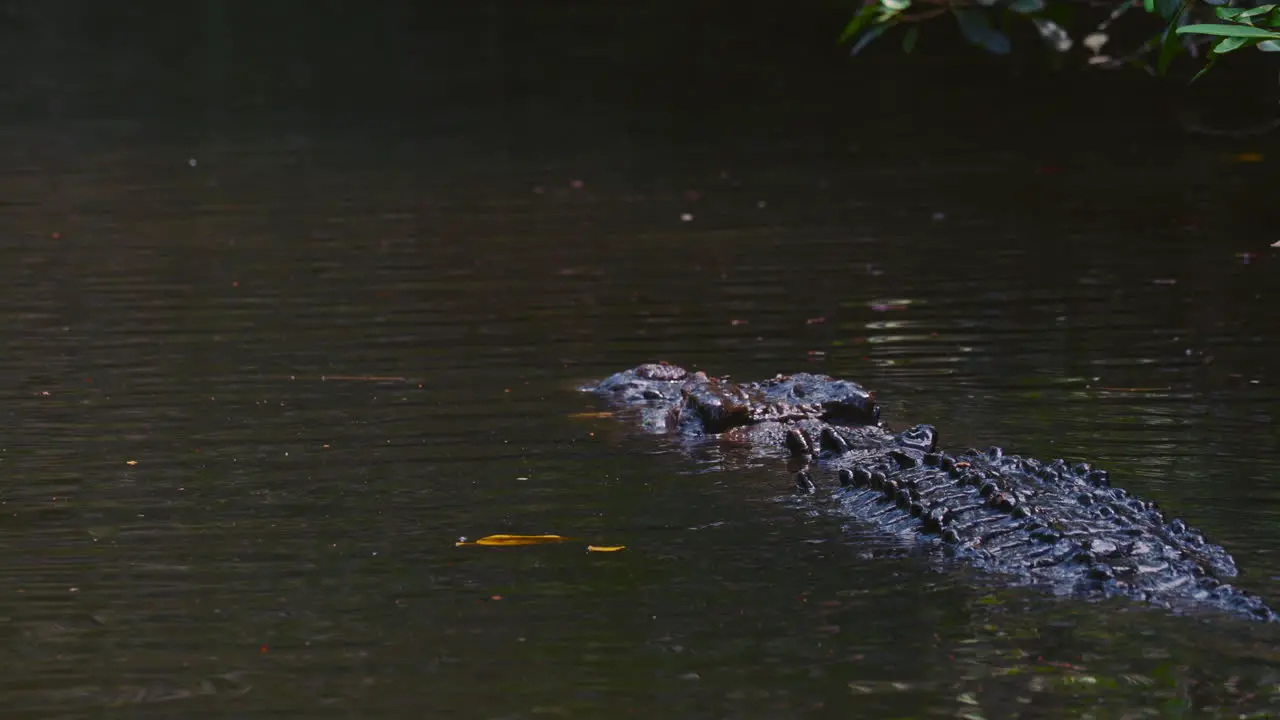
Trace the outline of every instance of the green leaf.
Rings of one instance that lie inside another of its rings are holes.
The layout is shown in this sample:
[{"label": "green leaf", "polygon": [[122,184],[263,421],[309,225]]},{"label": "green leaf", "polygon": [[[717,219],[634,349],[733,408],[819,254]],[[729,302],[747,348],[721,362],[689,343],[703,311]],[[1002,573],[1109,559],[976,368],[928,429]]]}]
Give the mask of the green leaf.
[{"label": "green leaf", "polygon": [[913,25],[905,32],[902,42],[902,48],[905,54],[909,54],[912,52],[918,39],[919,31],[919,25]]},{"label": "green leaf", "polygon": [[[1182,19],[1183,14],[1192,0],[1185,2],[1177,0],[1172,4],[1174,9],[1172,15],[1166,18],[1168,23],[1162,33],[1158,54],[1156,68],[1158,76],[1164,76],[1173,60],[1184,49],[1183,44],[1175,31]],[[1169,8],[1162,6],[1161,13],[1165,12]]]},{"label": "green leaf", "polygon": [[1237,19],[1248,18],[1268,13],[1276,9],[1277,5],[1273,4],[1259,6],[1249,9],[1243,11],[1238,14]]},{"label": "green leaf", "polygon": [[1155,0],[1144,0],[1144,9],[1149,13],[1155,13]]},{"label": "green leaf", "polygon": [[1250,26],[1219,24],[1193,24],[1179,27],[1176,32],[1180,35],[1193,33],[1224,37],[1272,39],[1280,39],[1280,33]]},{"label": "green leaf", "polygon": [[838,39],[836,44],[842,44],[856,35],[871,19],[878,10],[877,5],[865,5],[857,12],[845,27]]},{"label": "green leaf", "polygon": [[1234,19],[1241,14],[1244,10],[1243,8],[1233,7],[1220,7],[1215,10],[1215,14],[1219,19],[1230,20]]},{"label": "green leaf", "polygon": [[851,50],[850,54],[855,55],[880,36],[888,29],[889,25],[882,24],[870,27],[854,45]]},{"label": "green leaf", "polygon": [[954,10],[961,31],[965,38],[971,43],[982,47],[994,54],[1008,54],[1011,49],[1011,42],[1007,36],[991,27],[985,13],[972,7]]},{"label": "green leaf", "polygon": [[895,13],[902,12],[911,6],[912,0],[880,0],[881,5]]},{"label": "green leaf", "polygon": [[1236,50],[1243,46],[1255,44],[1256,40],[1238,37],[1226,37],[1217,43],[1213,48],[1213,52],[1219,55],[1222,55]]},{"label": "green leaf", "polygon": [[1164,30],[1157,59],[1157,75],[1164,76],[1167,72],[1168,68],[1172,61],[1182,49],[1182,45],[1178,36],[1174,31],[1174,27],[1171,25]]},{"label": "green leaf", "polygon": [[854,16],[846,25],[837,39],[837,44],[842,44],[859,31],[864,23],[861,13]]},{"label": "green leaf", "polygon": [[1280,52],[1280,41],[1274,40],[1265,40],[1258,43],[1257,47],[1260,51],[1269,52]]}]

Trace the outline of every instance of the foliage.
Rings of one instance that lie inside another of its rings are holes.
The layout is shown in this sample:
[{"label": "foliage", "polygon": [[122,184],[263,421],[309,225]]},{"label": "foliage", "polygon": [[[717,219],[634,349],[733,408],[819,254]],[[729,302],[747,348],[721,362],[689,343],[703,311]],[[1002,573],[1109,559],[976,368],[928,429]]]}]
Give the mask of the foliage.
[{"label": "foliage", "polygon": [[[1066,58],[1076,47],[1084,48],[1088,64],[1102,67],[1135,66],[1154,74],[1164,74],[1174,59],[1183,54],[1206,60],[1201,75],[1222,55],[1249,47],[1268,52],[1280,51],[1280,4],[1256,4],[1258,0],[1124,0],[1099,21],[1084,23],[1085,32],[1074,31],[1079,16],[1098,6],[1090,0],[866,0],[843,30],[839,42],[849,42],[855,55],[877,39],[901,28],[902,49],[909,53],[915,48],[924,22],[951,16],[963,37],[970,43],[994,54],[1008,54],[1014,46],[1013,34],[1021,27],[1032,30],[1054,57]],[[1134,47],[1117,50],[1113,27],[1136,16],[1143,21],[1138,31],[1144,39]]]}]

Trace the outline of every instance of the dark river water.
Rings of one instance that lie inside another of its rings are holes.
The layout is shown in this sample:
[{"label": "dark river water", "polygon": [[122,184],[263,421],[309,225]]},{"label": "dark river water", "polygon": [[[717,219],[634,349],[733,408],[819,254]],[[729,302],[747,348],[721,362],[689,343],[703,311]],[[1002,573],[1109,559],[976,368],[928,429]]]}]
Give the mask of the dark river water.
[{"label": "dark river water", "polygon": [[[1280,444],[1276,430],[1279,266],[1274,199],[1276,157],[1246,143],[1104,132],[1048,150],[1028,137],[1002,148],[963,149],[947,140],[769,131],[771,115],[704,117],[687,133],[637,110],[594,123],[549,113],[520,132],[441,121],[428,132],[286,129],[152,132],[119,120],[5,127],[0,178],[0,301],[4,309],[0,363],[0,704],[12,718],[95,717],[1191,717],[1280,712],[1280,632],[1220,615],[1185,617],[1138,605],[1046,597],[921,555],[794,497],[781,463],[711,463],[669,453],[577,388],[627,366],[662,359],[748,380],[802,369],[854,379],[877,391],[890,426],[935,423],[947,447],[999,444],[1022,454],[1088,460],[1231,550],[1243,572],[1237,584],[1280,603]],[[562,534],[561,544],[506,548],[455,545],[493,533]]]}]

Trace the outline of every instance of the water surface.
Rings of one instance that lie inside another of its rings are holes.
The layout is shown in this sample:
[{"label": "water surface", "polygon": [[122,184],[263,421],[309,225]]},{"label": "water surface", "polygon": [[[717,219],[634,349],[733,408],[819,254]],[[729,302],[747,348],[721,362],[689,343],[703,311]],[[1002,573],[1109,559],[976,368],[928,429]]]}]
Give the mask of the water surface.
[{"label": "water surface", "polygon": [[[623,368],[659,358],[746,380],[805,369],[850,378],[876,390],[892,426],[933,422],[949,447],[998,443],[1025,455],[1087,459],[1232,550],[1244,573],[1238,584],[1275,600],[1280,553],[1274,302],[1276,253],[1232,203],[1274,175],[1271,164],[1239,164],[1228,145],[1093,145],[1066,152],[960,150],[933,143],[905,151],[829,138],[599,130],[600,135],[555,141],[555,124],[505,145],[476,130],[424,136],[314,131],[153,135],[117,125],[77,125],[74,132],[11,128],[0,181],[5,211],[0,277],[6,315],[0,373],[3,397],[0,628],[6,639],[0,696],[14,717],[181,716],[533,717],[677,714],[690,717],[1180,715],[1275,711],[1280,670],[1274,629],[1223,617],[1177,617],[1129,603],[1091,604],[1024,591],[918,554],[790,496],[788,472],[777,464],[685,458],[611,417],[577,387]],[[455,541],[496,533],[561,533],[565,544],[518,548],[455,547]],[[627,546],[619,553],[587,553],[587,544]]]}]

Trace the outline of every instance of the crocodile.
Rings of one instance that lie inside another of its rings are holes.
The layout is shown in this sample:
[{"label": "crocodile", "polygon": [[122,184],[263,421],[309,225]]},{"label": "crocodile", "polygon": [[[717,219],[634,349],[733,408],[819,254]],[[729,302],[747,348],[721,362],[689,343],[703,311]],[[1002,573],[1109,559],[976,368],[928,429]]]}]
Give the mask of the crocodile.
[{"label": "crocodile", "polygon": [[816,493],[815,476],[834,476],[831,499],[837,513],[895,535],[909,537],[946,556],[964,560],[983,571],[1057,594],[1095,599],[1128,598],[1183,613],[1211,610],[1272,623],[1280,618],[1262,599],[1223,581],[1239,574],[1231,554],[1180,519],[1168,519],[1155,504],[1112,486],[1108,472],[1084,462],[1043,461],[1006,453],[998,447],[950,452],[939,449],[937,429],[924,423],[893,432],[882,419],[874,394],[855,382],[809,373],[782,375],[760,382],[737,383],[666,363],[649,363],[621,372],[585,388],[634,413],[644,430],[699,443],[711,442],[744,448],[758,456],[790,459],[798,493]]}]

